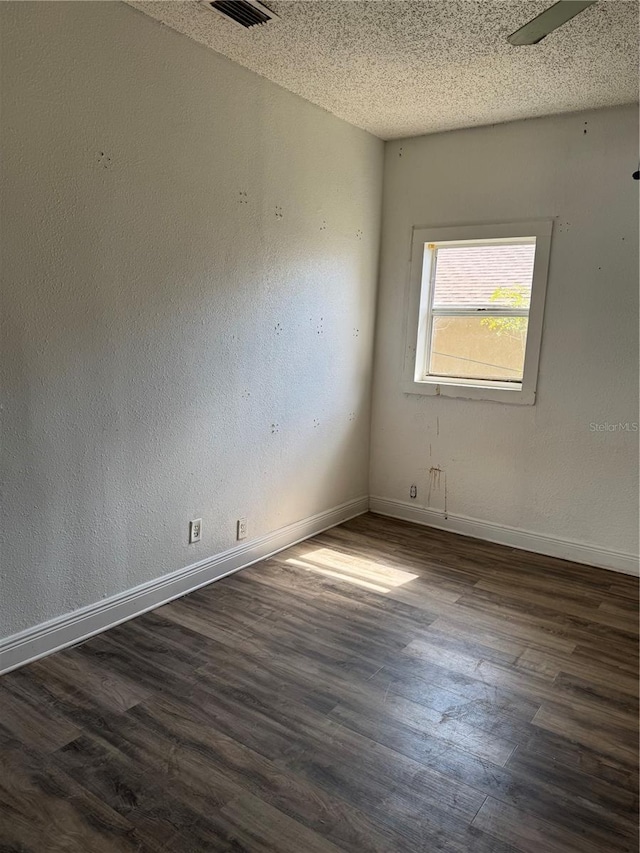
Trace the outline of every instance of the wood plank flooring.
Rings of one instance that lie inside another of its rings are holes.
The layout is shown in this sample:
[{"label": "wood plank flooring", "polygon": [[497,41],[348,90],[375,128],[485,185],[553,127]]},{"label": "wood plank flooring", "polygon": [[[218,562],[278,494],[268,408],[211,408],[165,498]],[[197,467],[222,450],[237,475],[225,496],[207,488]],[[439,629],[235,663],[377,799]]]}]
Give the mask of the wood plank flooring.
[{"label": "wood plank flooring", "polygon": [[612,853],[638,850],[638,581],[624,576],[427,529],[368,514],[72,648],[0,678],[0,853],[198,853],[202,851],[302,853],[470,853]]}]

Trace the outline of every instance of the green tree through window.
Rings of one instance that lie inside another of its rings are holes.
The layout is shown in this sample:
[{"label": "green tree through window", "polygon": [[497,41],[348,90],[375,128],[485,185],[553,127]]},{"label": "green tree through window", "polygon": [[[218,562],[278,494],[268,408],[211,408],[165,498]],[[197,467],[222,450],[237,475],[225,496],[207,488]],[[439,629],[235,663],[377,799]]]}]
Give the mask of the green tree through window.
[{"label": "green tree through window", "polygon": [[[486,317],[481,320],[481,325],[495,332],[498,336],[507,335],[514,338],[518,338],[526,335],[528,320],[528,316],[511,316],[507,317]],[[489,298],[491,302],[507,303],[510,308],[529,310],[529,290],[520,284],[512,287],[497,287]]]}]

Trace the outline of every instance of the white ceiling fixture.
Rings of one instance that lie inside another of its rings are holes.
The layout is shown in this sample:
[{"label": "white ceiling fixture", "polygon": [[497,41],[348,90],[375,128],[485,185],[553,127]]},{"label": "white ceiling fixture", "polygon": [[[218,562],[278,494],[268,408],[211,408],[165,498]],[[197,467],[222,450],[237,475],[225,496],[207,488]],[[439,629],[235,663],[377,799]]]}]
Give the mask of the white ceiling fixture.
[{"label": "white ceiling fixture", "polygon": [[[155,2],[128,0],[137,9],[351,123],[384,139],[388,139],[638,101],[637,35],[639,6],[636,0],[602,0],[530,49],[514,46],[506,39],[548,9],[550,0],[268,0],[268,10],[279,17],[275,25],[245,27],[221,14],[211,14],[199,0]],[[556,6],[585,6],[574,0]]]},{"label": "white ceiling fixture", "polygon": [[597,0],[560,0],[544,11],[508,37],[509,43],[517,46],[538,44],[549,34],[570,20],[590,6],[594,5]]}]

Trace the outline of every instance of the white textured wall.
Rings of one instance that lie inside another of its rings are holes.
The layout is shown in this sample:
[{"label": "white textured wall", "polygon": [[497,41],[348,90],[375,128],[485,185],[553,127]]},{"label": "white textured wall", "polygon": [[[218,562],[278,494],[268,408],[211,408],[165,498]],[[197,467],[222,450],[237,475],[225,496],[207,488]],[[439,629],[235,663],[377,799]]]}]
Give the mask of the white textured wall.
[{"label": "white textured wall", "polygon": [[[376,347],[371,482],[371,495],[444,510],[445,481],[448,512],[607,549],[637,554],[638,490],[638,432],[591,432],[590,423],[638,422],[638,183],[630,177],[638,165],[638,114],[634,106],[533,120],[393,142],[386,146],[381,277]],[[406,395],[400,390],[403,350],[403,304],[412,226],[504,221],[556,217],[552,243],[537,399],[535,407]],[[418,484],[418,500],[409,502],[409,486]],[[428,475],[432,466],[445,472],[436,481]]]},{"label": "white textured wall", "polygon": [[[120,3],[0,3],[2,31],[2,258],[3,490],[0,638],[232,547],[237,517],[247,516],[251,538],[367,493],[370,413],[369,393],[378,250],[383,147],[379,141]],[[204,541],[195,547],[186,545],[188,519],[203,516]]]}]

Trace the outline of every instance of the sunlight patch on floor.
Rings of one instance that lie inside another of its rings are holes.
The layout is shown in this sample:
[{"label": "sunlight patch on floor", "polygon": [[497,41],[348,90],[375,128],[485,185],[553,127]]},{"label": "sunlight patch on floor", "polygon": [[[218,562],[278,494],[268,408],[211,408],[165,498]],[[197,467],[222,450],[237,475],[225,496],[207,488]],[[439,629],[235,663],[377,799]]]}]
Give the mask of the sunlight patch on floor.
[{"label": "sunlight patch on floor", "polygon": [[292,557],[285,560],[288,564],[329,577],[348,582],[376,592],[386,593],[415,579],[418,575],[364,558],[351,556],[325,548],[306,551],[297,558]]}]

